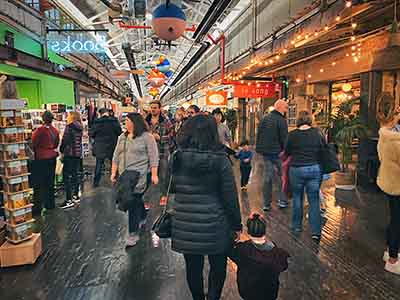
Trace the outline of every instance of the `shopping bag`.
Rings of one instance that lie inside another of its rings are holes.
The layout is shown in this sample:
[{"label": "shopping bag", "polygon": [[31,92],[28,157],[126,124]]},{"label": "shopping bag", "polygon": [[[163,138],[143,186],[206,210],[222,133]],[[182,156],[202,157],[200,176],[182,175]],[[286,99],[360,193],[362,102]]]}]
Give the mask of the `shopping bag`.
[{"label": "shopping bag", "polygon": [[63,163],[61,159],[62,158],[57,158],[56,163],[56,168],[55,173],[57,176],[61,176],[63,172]]}]

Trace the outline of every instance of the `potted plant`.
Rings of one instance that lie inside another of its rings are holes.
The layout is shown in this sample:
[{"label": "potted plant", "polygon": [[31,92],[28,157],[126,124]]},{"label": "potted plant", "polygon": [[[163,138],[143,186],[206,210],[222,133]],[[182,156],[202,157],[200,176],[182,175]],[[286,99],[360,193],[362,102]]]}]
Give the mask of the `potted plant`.
[{"label": "potted plant", "polygon": [[354,108],[359,102],[359,98],[355,98],[341,103],[335,110],[331,119],[331,123],[330,134],[337,146],[339,151],[339,157],[341,169],[335,174],[336,188],[340,189],[351,190],[355,188],[356,181],[355,176],[355,170],[351,168],[352,158],[353,155],[352,146],[355,139],[361,139],[367,135],[367,127],[362,122],[359,115],[359,111],[355,111]]},{"label": "potted plant", "polygon": [[230,129],[233,140],[235,140],[237,125],[238,127],[238,120],[237,111],[233,109],[228,109],[226,112],[225,116],[226,118],[226,122],[229,129]]}]

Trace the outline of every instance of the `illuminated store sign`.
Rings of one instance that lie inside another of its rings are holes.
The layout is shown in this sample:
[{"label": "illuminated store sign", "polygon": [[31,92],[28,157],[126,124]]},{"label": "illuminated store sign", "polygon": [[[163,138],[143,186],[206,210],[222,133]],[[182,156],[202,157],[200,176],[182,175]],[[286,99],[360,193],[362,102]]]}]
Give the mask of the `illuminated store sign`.
[{"label": "illuminated store sign", "polygon": [[87,39],[81,37],[79,38],[69,36],[67,37],[63,37],[54,39],[50,39],[48,43],[48,48],[53,51],[57,53],[105,53],[106,48],[107,44],[105,36],[101,36],[95,41]]}]

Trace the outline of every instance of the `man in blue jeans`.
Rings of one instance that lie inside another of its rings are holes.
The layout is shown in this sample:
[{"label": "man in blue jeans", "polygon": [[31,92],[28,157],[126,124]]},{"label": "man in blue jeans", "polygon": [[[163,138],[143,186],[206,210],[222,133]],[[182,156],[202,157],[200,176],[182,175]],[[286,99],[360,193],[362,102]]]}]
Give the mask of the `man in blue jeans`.
[{"label": "man in blue jeans", "polygon": [[278,204],[280,208],[285,208],[289,205],[285,194],[282,190],[282,162],[279,157],[279,155],[284,149],[288,134],[288,127],[285,115],[288,111],[288,103],[284,100],[280,99],[275,102],[273,111],[266,115],[260,123],[257,134],[256,152],[264,156],[264,211],[269,211],[271,208],[273,181],[274,177],[276,178],[276,182],[278,195]]}]

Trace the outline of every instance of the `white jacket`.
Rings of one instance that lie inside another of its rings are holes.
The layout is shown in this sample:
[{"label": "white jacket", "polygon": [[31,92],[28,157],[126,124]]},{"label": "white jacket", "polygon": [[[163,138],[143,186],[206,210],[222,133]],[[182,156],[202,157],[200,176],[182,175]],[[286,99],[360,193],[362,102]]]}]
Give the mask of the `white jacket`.
[{"label": "white jacket", "polygon": [[400,196],[400,133],[392,130],[388,128],[381,128],[379,132],[378,153],[381,164],[380,168],[377,182],[379,187],[387,194],[394,196]]}]

